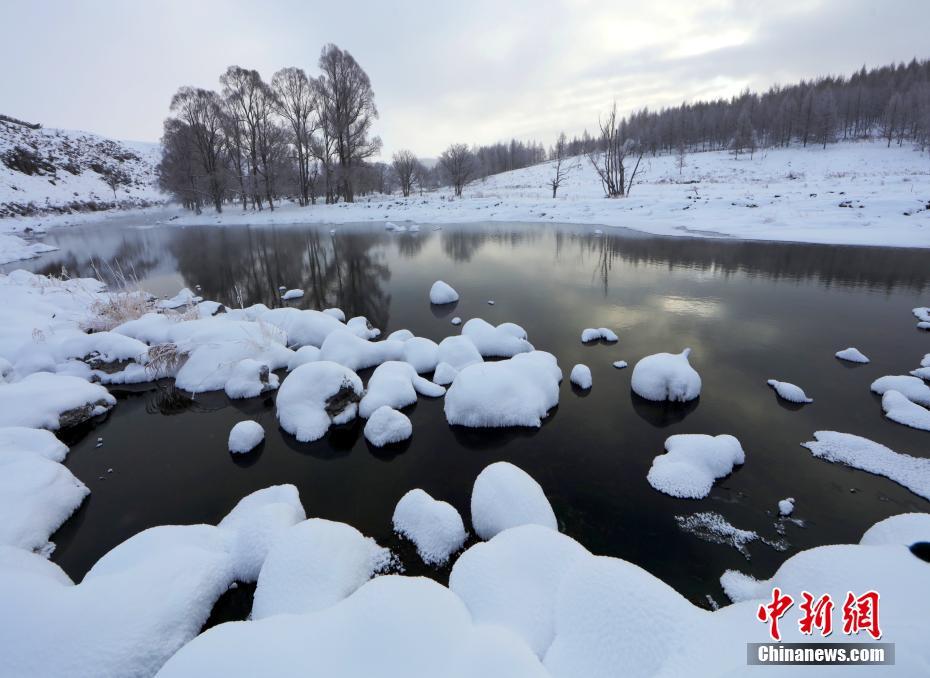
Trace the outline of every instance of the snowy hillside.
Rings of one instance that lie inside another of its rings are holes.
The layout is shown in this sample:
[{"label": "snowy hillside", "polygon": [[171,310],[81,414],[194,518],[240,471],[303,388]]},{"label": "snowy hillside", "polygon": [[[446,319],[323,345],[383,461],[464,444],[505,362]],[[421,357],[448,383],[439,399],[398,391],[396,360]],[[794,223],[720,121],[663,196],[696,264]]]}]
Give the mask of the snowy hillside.
[{"label": "snowy hillside", "polygon": [[645,157],[630,198],[606,200],[597,176],[586,158],[576,158],[570,175],[553,200],[549,181],[553,174],[551,162],[498,175],[467,185],[464,199],[453,199],[450,189],[404,198],[376,196],[352,204],[320,205],[303,208],[288,206],[273,213],[240,213],[231,209],[221,215],[185,213],[176,223],[344,223],[370,221],[457,223],[473,221],[540,221],[626,227],[654,234],[683,235],[842,244],[930,247],[930,156],[907,146],[886,148],[883,142],[849,142],[817,147],[766,150],[737,158],[726,152],[690,153],[680,173],[674,156]]},{"label": "snowy hillside", "polygon": [[0,117],[0,217],[94,211],[116,207],[141,207],[163,202],[165,198],[157,188],[154,168],[160,154],[160,145],[135,142],[119,142],[86,132],[29,127]]}]

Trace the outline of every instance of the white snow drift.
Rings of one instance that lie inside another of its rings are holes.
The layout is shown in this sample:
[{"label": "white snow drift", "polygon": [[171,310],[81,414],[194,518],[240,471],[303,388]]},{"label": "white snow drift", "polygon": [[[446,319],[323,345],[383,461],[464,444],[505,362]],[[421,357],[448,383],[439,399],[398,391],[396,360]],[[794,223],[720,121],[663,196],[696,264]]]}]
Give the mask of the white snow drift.
[{"label": "white snow drift", "polygon": [[930,431],[930,410],[913,402],[896,390],[887,390],[882,397],[882,407],[887,418],[898,423],[921,430]]},{"label": "white snow drift", "polygon": [[738,440],[730,435],[679,434],[668,437],[665,443],[666,454],[656,456],[647,476],[648,482],[656,489],[674,497],[695,499],[705,497],[709,494],[715,480],[731,473],[734,466],[745,463],[745,454]]},{"label": "white snow drift", "polygon": [[872,392],[882,395],[887,391],[892,390],[897,391],[914,403],[930,407],[930,387],[924,381],[917,377],[904,375],[883,376],[873,382],[870,388]]},{"label": "white snow drift", "polygon": [[423,490],[416,488],[406,493],[397,503],[392,519],[394,531],[412,541],[416,547],[417,552],[426,564],[440,566],[446,563],[452,554],[459,550],[466,540],[467,536],[462,519],[457,510],[447,502],[436,500]]}]

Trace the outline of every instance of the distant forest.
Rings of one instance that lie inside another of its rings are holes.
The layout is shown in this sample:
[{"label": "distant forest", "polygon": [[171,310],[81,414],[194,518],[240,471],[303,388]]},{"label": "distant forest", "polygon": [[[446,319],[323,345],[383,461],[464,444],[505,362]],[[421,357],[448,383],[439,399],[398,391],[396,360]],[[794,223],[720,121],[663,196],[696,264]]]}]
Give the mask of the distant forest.
[{"label": "distant forest", "polygon": [[626,159],[658,154],[729,150],[736,154],[791,144],[825,146],[840,140],[880,138],[888,145],[909,143],[930,149],[930,59],[860,70],[849,76],[829,76],[785,86],[777,85],[760,94],[746,91],[729,99],[693,102],[654,111],[645,108],[619,118],[615,106],[597,125],[596,132],[568,138],[563,134],[549,147],[538,141],[513,140],[487,145],[451,144],[431,167],[407,149],[394,153],[390,162],[376,161],[382,142],[370,132],[378,113],[370,78],[349,52],[328,44],[321,50],[316,77],[295,66],[281,69],[266,83],[257,71],[231,65],[220,77],[220,91],[183,87],[173,97],[162,140],[164,151],[158,170],[161,187],[197,213],[207,204],[219,211],[232,202],[244,209],[273,209],[280,199],[295,199],[299,204],[353,202],[358,195],[399,192],[404,196],[449,185],[458,196],[469,181],[555,159],[557,166],[552,184],[554,197],[561,181],[560,160],[585,154],[599,173],[607,196],[623,196],[633,184],[637,165],[626,169]]}]

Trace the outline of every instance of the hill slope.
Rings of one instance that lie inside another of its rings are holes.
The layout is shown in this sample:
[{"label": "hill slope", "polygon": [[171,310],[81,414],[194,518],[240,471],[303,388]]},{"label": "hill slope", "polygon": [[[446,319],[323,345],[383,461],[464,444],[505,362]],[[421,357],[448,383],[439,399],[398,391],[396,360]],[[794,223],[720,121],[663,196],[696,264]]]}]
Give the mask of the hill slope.
[{"label": "hill slope", "polygon": [[157,189],[155,168],[160,152],[160,145],[131,142],[120,142],[86,132],[34,127],[0,115],[0,217],[92,211],[115,208],[141,207],[164,202],[166,197]]}]

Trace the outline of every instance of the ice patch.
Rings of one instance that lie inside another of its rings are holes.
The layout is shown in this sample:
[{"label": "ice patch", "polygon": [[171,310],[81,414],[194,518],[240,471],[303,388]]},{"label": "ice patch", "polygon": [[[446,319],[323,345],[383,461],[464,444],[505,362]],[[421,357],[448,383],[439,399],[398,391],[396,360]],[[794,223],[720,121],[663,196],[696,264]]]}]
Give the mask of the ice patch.
[{"label": "ice patch", "polygon": [[695,399],[701,394],[701,377],[689,364],[690,347],[678,354],[660,353],[648,356],[640,360],[634,367],[631,378],[631,387],[637,395],[651,401],[678,401],[683,402]]},{"label": "ice patch", "polygon": [[412,541],[415,545],[419,555],[426,564],[438,566],[444,565],[453,553],[460,549],[467,537],[462,518],[454,507],[446,502],[434,499],[422,489],[416,488],[406,493],[397,503],[392,519],[394,531]]},{"label": "ice patch", "polygon": [[559,529],[554,513],[540,485],[524,471],[507,462],[497,462],[486,467],[477,477],[472,491],[471,504],[472,525],[477,535],[486,541],[506,529],[522,525],[535,524],[554,530]]},{"label": "ice patch", "polygon": [[709,511],[696,513],[685,516],[675,516],[676,521],[682,530],[710,543],[728,545],[736,549],[749,561],[750,555],[745,545],[759,539],[759,535],[754,531],[739,529],[732,525],[719,513]]},{"label": "ice patch", "polygon": [[730,435],[679,434],[668,437],[665,443],[666,454],[656,456],[647,475],[647,480],[653,488],[674,497],[696,499],[705,497],[709,494],[715,480],[731,473],[734,466],[745,462],[745,454],[738,440]]}]

